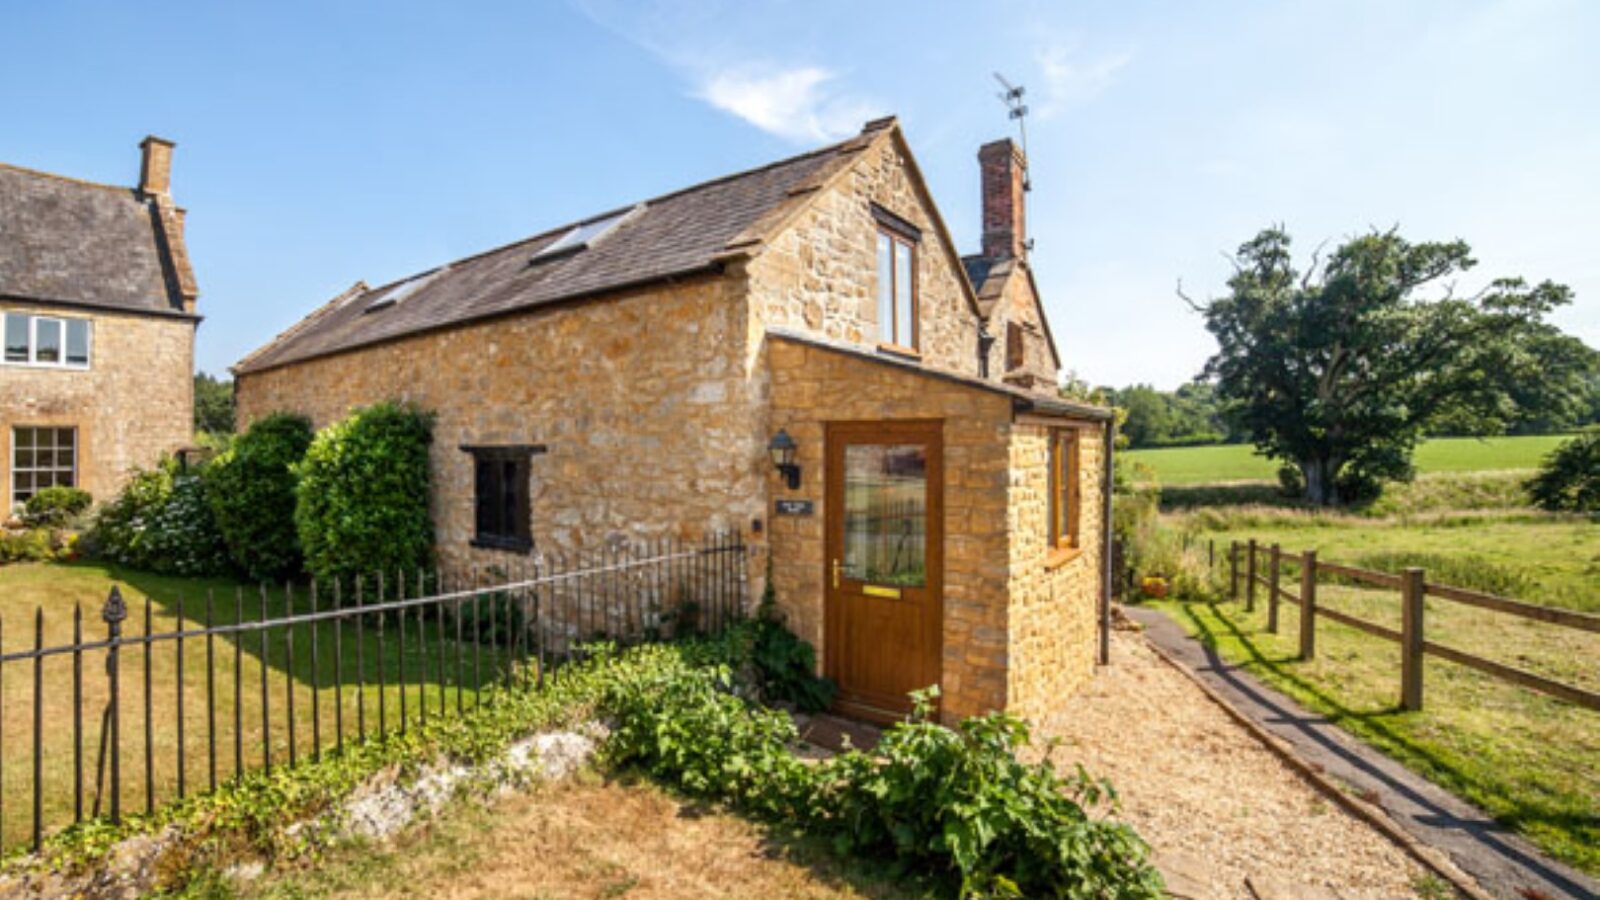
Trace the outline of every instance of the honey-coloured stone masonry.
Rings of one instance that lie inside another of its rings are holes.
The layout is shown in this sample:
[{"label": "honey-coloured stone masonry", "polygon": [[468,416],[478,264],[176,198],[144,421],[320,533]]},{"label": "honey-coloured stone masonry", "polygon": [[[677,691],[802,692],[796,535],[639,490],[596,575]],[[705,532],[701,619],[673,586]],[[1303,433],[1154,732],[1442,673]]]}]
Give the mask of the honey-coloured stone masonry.
[{"label": "honey-coloured stone masonry", "polygon": [[111,499],[121,488],[132,468],[153,466],[164,456],[193,442],[193,351],[196,322],[192,318],[95,311],[74,307],[0,302],[0,317],[6,312],[85,319],[92,323],[91,358],[87,369],[0,365],[0,482],[5,486],[5,510],[11,502],[14,427],[76,428],[78,485],[102,502]]}]

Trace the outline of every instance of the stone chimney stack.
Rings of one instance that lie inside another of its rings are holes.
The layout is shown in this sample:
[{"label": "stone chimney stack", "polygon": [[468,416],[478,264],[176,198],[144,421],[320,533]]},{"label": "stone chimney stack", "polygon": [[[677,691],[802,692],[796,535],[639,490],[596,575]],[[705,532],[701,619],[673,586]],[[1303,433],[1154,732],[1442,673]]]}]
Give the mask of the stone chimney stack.
[{"label": "stone chimney stack", "polygon": [[1026,160],[1020,148],[1009,138],[982,145],[978,152],[981,174],[983,229],[982,238],[982,255],[989,259],[1022,258],[1026,252],[1025,204]]},{"label": "stone chimney stack", "polygon": [[174,142],[152,135],[147,137],[141,142],[142,160],[139,189],[143,195],[168,195],[170,191],[170,175],[172,152],[175,146]]}]

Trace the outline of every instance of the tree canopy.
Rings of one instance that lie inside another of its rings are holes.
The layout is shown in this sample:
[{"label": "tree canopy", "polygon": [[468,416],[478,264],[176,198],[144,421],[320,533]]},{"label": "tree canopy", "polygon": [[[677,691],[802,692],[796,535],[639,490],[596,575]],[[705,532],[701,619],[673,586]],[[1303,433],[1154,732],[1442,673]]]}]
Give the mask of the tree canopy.
[{"label": "tree canopy", "polygon": [[235,403],[232,380],[220,379],[203,372],[194,374],[194,427],[197,432],[213,434],[231,434],[235,428]]},{"label": "tree canopy", "polygon": [[1594,368],[1594,352],[1546,321],[1548,313],[1572,299],[1568,287],[1548,281],[1532,285],[1520,278],[1497,278],[1473,296],[1455,296],[1453,279],[1477,265],[1465,241],[1411,243],[1393,230],[1372,232],[1349,239],[1323,260],[1316,254],[1303,273],[1293,262],[1290,235],[1274,226],[1240,246],[1226,295],[1195,306],[1220,348],[1205,366],[1228,416],[1263,453],[1299,470],[1307,499],[1323,505],[1360,500],[1384,480],[1410,478],[1412,451],[1422,435],[1444,424],[1468,433],[1498,433],[1522,419],[1584,404]]},{"label": "tree canopy", "polygon": [[1221,413],[1213,385],[1202,381],[1192,381],[1171,392],[1161,391],[1147,384],[1135,384],[1121,389],[1106,389],[1108,402],[1127,412],[1123,430],[1132,448],[1179,446],[1221,443],[1236,439]]}]

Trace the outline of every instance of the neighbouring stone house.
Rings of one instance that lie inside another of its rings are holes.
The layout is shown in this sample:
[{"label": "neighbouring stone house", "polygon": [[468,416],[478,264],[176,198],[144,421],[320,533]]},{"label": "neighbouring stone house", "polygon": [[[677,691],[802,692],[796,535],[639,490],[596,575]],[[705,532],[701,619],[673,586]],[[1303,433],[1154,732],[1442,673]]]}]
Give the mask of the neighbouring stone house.
[{"label": "neighbouring stone house", "polygon": [[[938,683],[946,719],[1004,707],[1031,715],[1092,676],[1104,576],[1105,409],[1062,401],[1054,391],[1060,361],[1026,259],[1023,157],[1008,140],[983,147],[984,247],[975,257],[960,258],[896,120],[873,121],[851,140],[609,212],[373,289],[359,282],[235,366],[241,423],[278,410],[301,412],[323,426],[353,408],[387,398],[407,399],[436,413],[432,507],[443,565],[490,568],[536,553],[569,552],[583,545],[732,528],[770,556],[774,595],[798,633],[818,647],[822,670],[840,682],[843,711],[882,719],[905,711],[907,690]],[[764,565],[751,565],[754,590],[765,582]],[[793,466],[778,467],[790,445]]]},{"label": "neighbouring stone house", "polygon": [[184,210],[174,204],[169,191],[172,142],[151,136],[144,140],[140,182],[136,188],[109,186],[0,164],[0,324],[4,341],[0,369],[0,463],[8,510],[41,489],[55,485],[79,486],[103,500],[118,491],[132,466],[149,466],[192,440],[194,339],[199,319],[195,308],[198,292],[184,242]]}]

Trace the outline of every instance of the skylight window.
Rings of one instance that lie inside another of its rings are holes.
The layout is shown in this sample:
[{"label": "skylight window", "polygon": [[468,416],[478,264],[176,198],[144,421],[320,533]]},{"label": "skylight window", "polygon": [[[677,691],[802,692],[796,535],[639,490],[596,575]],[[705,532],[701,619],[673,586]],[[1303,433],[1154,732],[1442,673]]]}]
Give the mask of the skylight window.
[{"label": "skylight window", "polygon": [[445,266],[430,272],[397,283],[369,301],[364,312],[372,312],[390,307],[405,299],[429,283],[445,270]]},{"label": "skylight window", "polygon": [[537,261],[577,252],[586,248],[607,234],[643,207],[637,206],[580,224],[575,226],[534,254],[533,260]]}]

